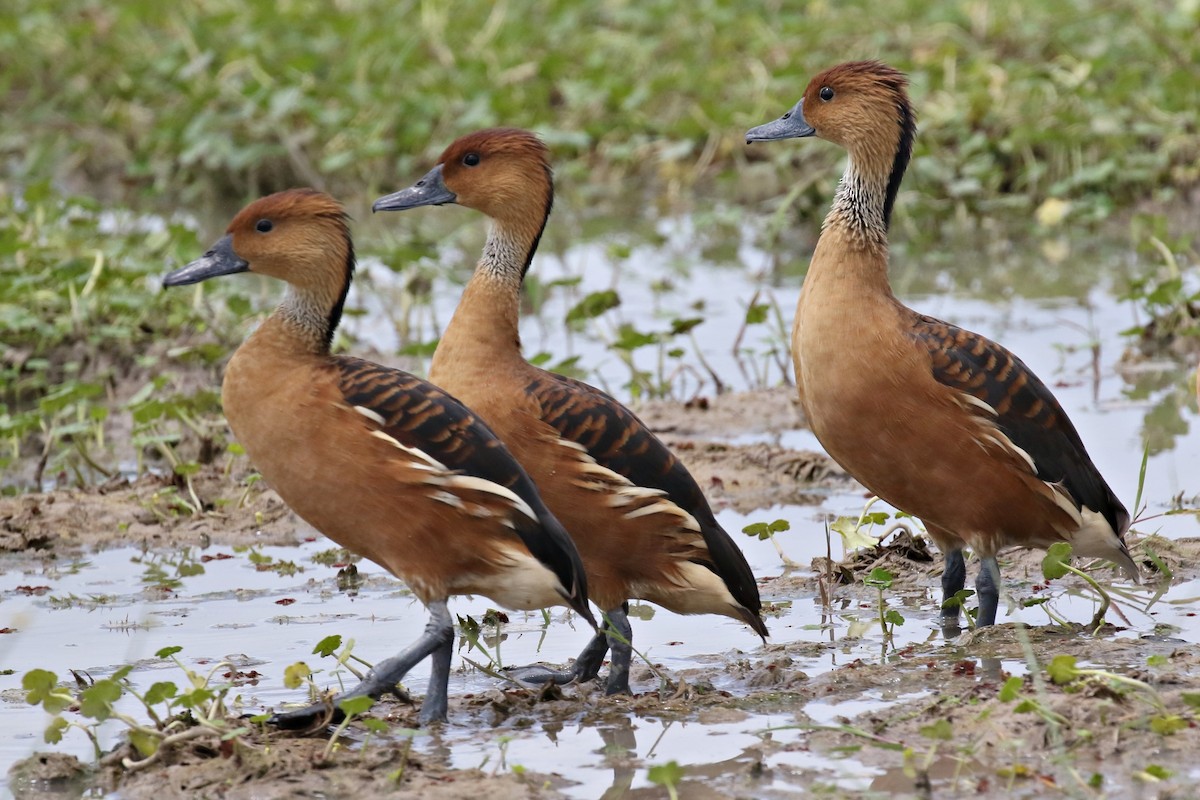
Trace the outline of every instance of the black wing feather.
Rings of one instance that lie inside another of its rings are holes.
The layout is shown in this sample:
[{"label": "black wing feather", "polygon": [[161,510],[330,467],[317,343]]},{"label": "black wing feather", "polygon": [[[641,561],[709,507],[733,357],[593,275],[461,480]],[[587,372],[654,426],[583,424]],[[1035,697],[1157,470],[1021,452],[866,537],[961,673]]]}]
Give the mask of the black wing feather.
[{"label": "black wing feather", "polygon": [[995,423],[1009,439],[1032,457],[1039,479],[1052,483],[1061,483],[1076,503],[1102,514],[1120,537],[1129,525],[1129,514],[1095,467],[1077,431],[1048,387],[1018,358],[1004,347],[982,336],[927,316],[918,316],[911,334],[930,353],[933,376],[939,383],[974,396],[996,410]]},{"label": "black wing feather", "polygon": [[533,482],[497,436],[463,404],[436,386],[411,374],[352,357],[338,357],[334,363],[339,373],[339,385],[348,404],[369,409],[384,418],[381,430],[404,445],[420,450],[453,470],[490,481],[511,490],[530,506],[539,519],[538,526],[516,514],[516,532],[534,557],[551,569],[570,593],[571,606],[591,622],[592,614],[587,605],[586,578],[581,560],[570,536],[544,504]]},{"label": "black wing feather", "polygon": [[608,394],[583,382],[549,372],[542,372],[526,389],[541,404],[543,420],[555,428],[564,439],[582,445],[600,465],[627,478],[636,485],[663,491],[671,501],[697,519],[712,560],[701,564],[723,579],[736,601],[753,613],[758,623],[755,627],[762,636],[767,633],[759,618],[761,604],[757,584],[742,552],[718,523],[705,496],[691,474],[658,437],[654,435],[636,415]]}]

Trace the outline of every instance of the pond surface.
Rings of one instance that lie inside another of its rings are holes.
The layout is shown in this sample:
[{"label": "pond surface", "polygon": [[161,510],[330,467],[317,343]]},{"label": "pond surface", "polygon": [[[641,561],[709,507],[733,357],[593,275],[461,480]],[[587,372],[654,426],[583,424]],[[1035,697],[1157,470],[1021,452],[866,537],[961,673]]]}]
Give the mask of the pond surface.
[{"label": "pond surface", "polygon": [[[223,659],[262,677],[240,689],[248,713],[302,699],[282,684],[283,668],[298,660],[326,669],[311,648],[333,632],[355,641],[355,653],[371,662],[389,656],[421,632],[426,614],[403,586],[370,563],[359,564],[365,580],[353,593],[337,589],[335,568],[313,562],[331,544],[323,539],[295,548],[263,547],[251,554],[218,547],[152,554],[126,549],[98,552],[72,564],[11,556],[0,562],[0,624],[17,632],[0,637],[4,701],[0,706],[0,775],[11,762],[41,748],[47,716],[20,701],[20,677],[31,668],[76,669],[97,678],[143,658],[133,676],[142,685],[184,676],[152,655],[161,648],[180,644],[184,663],[205,671]],[[1160,516],[1180,504],[1194,508],[1200,489],[1200,426],[1182,365],[1167,361],[1120,367],[1127,340],[1120,332],[1136,322],[1132,307],[1114,299],[1111,282],[1131,259],[1118,255],[1075,271],[1047,257],[1044,242],[1031,242],[1026,250],[1010,245],[999,271],[1030,280],[1029,294],[977,269],[964,271],[959,262],[979,258],[978,248],[945,255],[925,272],[915,256],[898,255],[894,279],[910,306],[1002,341],[1054,388],[1102,472],[1128,507],[1134,504],[1144,448],[1149,441],[1141,531],[1174,538],[1200,536],[1196,515]],[[636,242],[613,251],[620,238],[603,236],[535,259],[533,270],[543,286],[560,281],[522,325],[527,354],[548,352],[552,362],[572,356],[619,398],[629,399],[630,367],[610,345],[624,322],[642,331],[667,331],[672,319],[703,316],[691,334],[633,351],[634,363],[677,398],[714,391],[711,373],[736,390],[778,384],[781,360],[800,279],[779,270],[741,223],[723,226],[734,242],[717,261],[691,252],[699,223],[691,217],[656,222],[652,244]],[[646,767],[673,760],[729,781],[759,761],[775,771],[767,787],[779,797],[804,790],[788,777],[816,769],[844,791],[864,790],[885,776],[849,755],[833,764],[802,746],[805,732],[787,725],[821,724],[910,699],[881,692],[856,701],[751,709],[734,719],[706,722],[628,715],[553,729],[501,726],[484,735],[453,720],[440,735],[417,737],[414,750],[457,766],[556,772],[568,781],[563,792],[582,799],[649,785]],[[890,593],[887,600],[907,617],[889,647],[880,636],[874,609],[842,604],[826,610],[818,597],[778,597],[766,583],[765,597],[782,604],[769,622],[774,643],[812,643],[792,656],[795,668],[813,677],[858,659],[877,664],[908,645],[938,638],[935,586]],[[708,670],[715,687],[737,694],[741,683],[719,669],[727,661],[760,653],[761,644],[747,627],[727,619],[679,617],[647,606],[634,618],[634,646],[669,674],[690,669]],[[367,313],[350,320],[352,334],[384,351],[435,337],[457,303],[457,283],[435,276],[430,303],[405,310],[405,324],[397,324],[409,276],[366,259],[352,303]],[[802,565],[827,552],[821,521],[862,510],[862,492],[830,493],[819,507],[774,507],[747,514],[722,509],[718,518],[740,543],[760,578],[785,572],[774,546],[736,533],[751,522],[787,518],[793,529],[778,538],[787,555]],[[547,627],[541,614],[511,614],[500,640],[485,626],[493,657],[506,664],[567,661],[588,640],[587,628],[558,609]],[[1200,644],[1196,609],[1200,581],[1177,584],[1146,614],[1133,602],[1121,602],[1133,638],[1167,624],[1183,643]],[[583,295],[616,288],[622,304],[582,329],[564,334],[561,318]],[[461,659],[486,661],[489,656],[459,648],[450,685],[451,696],[488,691],[498,683]],[[763,434],[713,430],[711,438],[738,443],[768,441],[799,449],[819,449],[808,430],[784,430]],[[1068,619],[1083,622],[1095,611],[1093,598],[1059,589],[1053,609]],[[1004,609],[1001,618],[1044,626],[1048,619],[1040,608]],[[454,613],[481,618],[487,603],[462,597],[451,604]],[[774,304],[765,321],[742,328],[750,302]],[[90,744],[74,730],[59,748],[89,758]],[[422,694],[428,670],[422,664],[406,682]],[[264,560],[294,563],[301,571],[258,568]],[[113,745],[121,726],[103,727],[102,746]],[[1022,675],[1025,663],[1005,660],[1002,669]],[[653,681],[641,678],[636,691],[654,690]]]},{"label": "pond surface", "polygon": [[[3,637],[3,663],[15,673],[0,678],[0,721],[11,734],[0,745],[2,766],[44,747],[40,735],[50,717],[20,701],[20,676],[30,669],[52,667],[64,678],[67,667],[99,679],[123,664],[139,663],[133,677],[143,689],[161,679],[183,684],[183,674],[168,662],[152,657],[161,648],[179,644],[183,663],[205,674],[224,659],[244,673],[259,672],[258,683],[240,687],[245,712],[254,713],[303,700],[302,691],[283,688],[283,668],[299,660],[327,673],[333,663],[311,654],[315,643],[333,632],[355,641],[355,653],[371,662],[387,656],[419,635],[426,619],[422,608],[401,584],[366,562],[361,565],[364,581],[355,593],[338,590],[335,567],[314,563],[313,556],[329,546],[321,540],[298,547],[263,547],[251,554],[218,547],[153,556],[129,548],[100,552],[70,564],[29,565],[0,577],[4,620],[19,632]],[[815,768],[821,757],[787,746],[802,741],[806,731],[786,728],[798,724],[836,724],[836,719],[914,699],[882,693],[849,702],[788,704],[709,723],[650,716],[605,715],[567,727],[505,724],[483,734],[469,722],[453,718],[440,735],[417,737],[414,750],[458,767],[486,765],[557,773],[570,781],[569,796],[594,798],[609,785],[647,786],[645,767],[674,760],[687,766],[764,759],[770,767]],[[940,637],[933,585],[926,589],[889,593],[888,602],[907,617],[890,646],[884,645],[872,607],[838,604],[827,612],[815,597],[797,597],[769,620],[773,643],[812,645],[790,653],[791,667],[813,676],[858,660],[879,664],[910,644]],[[716,689],[738,693],[742,682],[725,674],[719,665],[741,658],[761,659],[760,642],[747,628],[730,620],[676,615],[637,606],[651,618],[634,620],[634,646],[670,676],[689,669],[704,670]],[[511,614],[496,651],[496,630],[484,626],[484,641],[503,664],[567,661],[588,639],[588,630],[559,609],[547,628],[540,614]],[[1200,581],[1173,586],[1148,616],[1129,602],[1121,605],[1133,628],[1120,635],[1134,637],[1168,624],[1181,642],[1200,645],[1200,628],[1193,617]],[[460,640],[450,684],[451,696],[485,692],[498,684],[463,661],[489,662],[487,654],[466,651]],[[740,541],[757,575],[778,575],[782,569],[771,543],[748,539]],[[867,786],[880,773],[846,757],[828,777],[846,790]],[[1054,600],[1055,611],[1069,619],[1086,620],[1095,609],[1090,597],[1062,592]],[[787,540],[788,555],[803,563],[825,552],[823,539],[797,536]],[[91,748],[81,733],[73,730],[59,748],[89,759]],[[454,613],[482,618],[487,602],[460,598],[451,605]],[[1039,609],[1025,609],[1005,618],[1045,625],[1047,617]],[[293,563],[303,570],[290,575],[257,566],[267,560]],[[422,694],[429,669],[422,663],[405,683]],[[733,532],[751,518],[726,510],[719,520]],[[102,729],[102,745],[114,746],[123,726],[111,722]],[[994,668],[1023,675],[1023,662],[1006,660]],[[654,691],[655,681],[644,676],[635,680],[636,691]],[[946,658],[957,660],[962,652],[951,649]],[[323,673],[322,685],[335,683]]]}]

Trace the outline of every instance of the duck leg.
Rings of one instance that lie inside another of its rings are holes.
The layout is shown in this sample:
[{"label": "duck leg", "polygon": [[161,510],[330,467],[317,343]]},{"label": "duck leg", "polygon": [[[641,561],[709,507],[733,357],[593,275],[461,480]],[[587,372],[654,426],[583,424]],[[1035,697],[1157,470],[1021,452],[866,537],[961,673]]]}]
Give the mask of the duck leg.
[{"label": "duck leg", "polygon": [[966,568],[962,548],[945,551],[943,573],[941,580],[943,593],[941,612],[941,627],[944,638],[950,639],[958,636],[962,632],[959,621],[962,603],[954,598],[965,586]]},{"label": "duck leg", "polygon": [[543,684],[549,681],[561,685],[575,681],[582,682],[594,679],[597,675],[605,653],[611,650],[610,674],[606,683],[605,694],[630,694],[629,673],[632,655],[632,628],[628,618],[628,602],[605,613],[602,628],[587,644],[570,671],[555,671],[540,665],[512,668],[507,671],[510,676],[519,681],[537,684]]},{"label": "duck leg", "polygon": [[542,685],[548,682],[563,685],[573,682],[586,682],[596,678],[609,647],[608,632],[613,629],[610,620],[614,614],[624,615],[620,607],[603,615],[602,626],[580,653],[570,670],[557,671],[541,665],[534,665],[506,668],[506,674],[516,680],[526,683]]},{"label": "duck leg", "polygon": [[359,685],[348,691],[334,696],[331,700],[292,711],[274,714],[267,723],[283,729],[293,730],[310,727],[327,716],[331,725],[339,722],[346,717],[338,705],[342,700],[362,696],[369,696],[376,699],[389,692],[394,693],[399,682],[411,669],[427,657],[433,656],[431,679],[419,718],[422,725],[445,720],[448,703],[448,677],[454,637],[454,631],[446,601],[438,600],[429,604],[430,618],[421,637],[400,654],[376,664]]},{"label": "duck leg", "polygon": [[604,658],[609,648],[606,632],[611,628],[610,623],[606,617],[601,628],[580,653],[575,662],[571,671],[574,680],[581,682],[590,681],[597,677]]},{"label": "duck leg", "polygon": [[608,645],[611,650],[610,672],[606,687],[606,695],[631,694],[629,675],[632,653],[632,628],[628,618],[628,603],[624,602],[620,608],[610,611],[607,615],[606,633]]},{"label": "duck leg", "polygon": [[958,619],[961,603],[946,604],[965,586],[966,572],[965,562],[961,548],[946,552],[944,559],[944,567],[941,581],[943,593],[942,618],[944,622]]},{"label": "duck leg", "polygon": [[[435,722],[445,722],[447,718],[448,704],[448,683],[453,652],[454,632],[447,611],[445,631],[449,634],[436,646],[431,655],[431,672],[426,694],[422,703],[419,721],[423,727]],[[395,686],[399,681],[398,677],[391,685]],[[425,635],[429,635],[429,624]]]},{"label": "duck leg", "polygon": [[989,626],[995,624],[998,608],[999,593],[998,589],[999,581],[999,569],[998,564],[994,556],[981,558],[980,570],[976,583],[976,591],[979,602],[979,609],[977,619],[977,627]]}]

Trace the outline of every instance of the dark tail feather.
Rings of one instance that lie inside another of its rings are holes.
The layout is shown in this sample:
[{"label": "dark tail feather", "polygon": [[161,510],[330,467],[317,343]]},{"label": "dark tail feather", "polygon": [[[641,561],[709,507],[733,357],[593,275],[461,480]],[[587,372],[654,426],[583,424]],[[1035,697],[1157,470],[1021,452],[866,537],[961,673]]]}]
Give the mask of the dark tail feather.
[{"label": "dark tail feather", "polygon": [[588,603],[586,574],[580,557],[572,539],[555,517],[541,504],[540,499],[531,504],[539,518],[537,523],[527,519],[526,524],[518,524],[517,532],[532,554],[557,576],[564,590],[559,593],[570,607],[580,614],[594,629],[598,629],[597,623]]}]

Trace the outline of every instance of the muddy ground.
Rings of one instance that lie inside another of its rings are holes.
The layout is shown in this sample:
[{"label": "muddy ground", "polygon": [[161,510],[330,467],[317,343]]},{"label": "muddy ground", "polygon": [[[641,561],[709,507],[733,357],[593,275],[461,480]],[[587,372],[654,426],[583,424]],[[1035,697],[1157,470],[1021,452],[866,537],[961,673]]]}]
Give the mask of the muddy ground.
[{"label": "muddy ground", "polygon": [[[811,794],[823,797],[1199,797],[1194,781],[1200,758],[1200,730],[1193,705],[1200,691],[1200,653],[1167,630],[1130,637],[1111,624],[1099,630],[1003,625],[882,652],[810,678],[794,662],[839,644],[818,639],[769,643],[735,660],[713,658],[710,665],[669,675],[661,691],[609,699],[593,685],[541,691],[500,686],[478,695],[451,698],[450,714],[457,726],[475,726],[490,739],[505,727],[567,728],[606,720],[614,729],[613,784],[604,798],[668,797],[666,787],[629,788],[640,765],[620,756],[620,731],[644,717],[700,723],[735,722],[759,711],[790,712],[809,735],[785,745],[764,732],[759,745],[724,763],[687,766],[677,789],[681,798],[788,797]],[[20,763],[10,772],[10,788],[18,798],[63,797],[98,787],[126,798],[260,798],[385,796],[401,798],[556,798],[571,790],[568,781],[553,774],[449,769],[430,747],[412,755],[402,739],[355,747],[364,730],[356,725],[344,746],[322,759],[325,740],[252,729],[231,743],[204,736],[170,751],[150,766],[121,766],[129,748],[110,754],[99,767],[48,750]],[[179,514],[170,501],[179,487],[160,477],[0,499],[0,549],[9,553],[3,564],[122,545],[176,548],[184,544],[295,544],[315,535],[264,486],[245,489],[216,463],[195,478],[195,493],[210,511],[199,517]],[[854,486],[826,457],[765,443],[734,447],[712,439],[795,427],[801,423],[789,390],[718,397],[686,408],[669,402],[646,405],[642,416],[676,448],[718,506],[746,511],[772,504],[813,504],[830,490]],[[904,538],[843,564],[815,563],[811,571],[763,581],[764,601],[828,595],[833,605],[868,605],[875,599],[860,577],[878,565],[899,576],[891,591],[927,597],[941,570],[935,553]],[[1148,688],[1123,688],[1102,676],[1062,686],[1046,681],[1044,666],[1062,654],[1142,680]],[[1176,582],[1196,579],[1200,539],[1154,544]],[[900,699],[821,725],[804,713],[807,703]],[[838,759],[847,755],[881,772],[866,792],[838,788]],[[1001,562],[1009,581],[1038,582],[1040,554],[1015,553]],[[371,711],[396,726],[415,727],[417,707],[386,701]],[[822,757],[807,769],[771,766],[773,753],[798,747]],[[1003,699],[1004,664],[1029,664],[1029,675]]]}]

